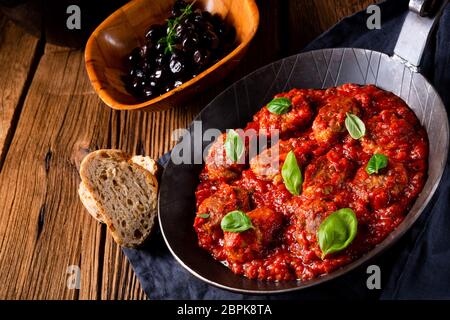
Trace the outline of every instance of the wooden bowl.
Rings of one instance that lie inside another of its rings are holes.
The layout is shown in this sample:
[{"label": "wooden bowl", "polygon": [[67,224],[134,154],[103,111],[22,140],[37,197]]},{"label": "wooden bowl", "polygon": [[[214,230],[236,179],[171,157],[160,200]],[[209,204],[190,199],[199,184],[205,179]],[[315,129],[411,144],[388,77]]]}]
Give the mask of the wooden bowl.
[{"label": "wooden bowl", "polygon": [[153,99],[145,101],[139,100],[127,92],[121,77],[126,74],[125,59],[132,49],[144,43],[144,34],[151,25],[156,23],[161,24],[169,17],[169,12],[175,0],[135,0],[125,5],[116,11],[97,27],[88,40],[85,51],[85,62],[88,75],[93,86],[100,98],[111,108],[121,110],[132,110],[141,109],[147,111],[161,111],[179,104],[194,94],[212,85],[224,77],[239,63],[256,31],[259,23],[259,13],[254,0],[197,0],[197,4],[204,10],[221,15],[227,23],[233,25],[236,30],[236,47],[231,52],[216,63],[179,87]]}]

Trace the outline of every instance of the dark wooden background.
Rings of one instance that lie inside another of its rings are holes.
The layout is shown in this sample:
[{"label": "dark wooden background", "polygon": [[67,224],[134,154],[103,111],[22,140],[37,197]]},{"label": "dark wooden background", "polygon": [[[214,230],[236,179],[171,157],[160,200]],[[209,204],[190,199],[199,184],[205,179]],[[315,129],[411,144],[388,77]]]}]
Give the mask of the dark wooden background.
[{"label": "dark wooden background", "polygon": [[[374,1],[366,0],[300,0],[294,1],[258,0],[261,18],[259,30],[246,56],[239,67],[226,80],[187,104],[161,113],[123,112],[113,111],[104,105],[94,93],[85,71],[82,51],[55,46],[27,34],[19,27],[0,16],[0,299],[142,299],[146,298],[126,258],[102,225],[97,224],[84,210],[76,192],[79,183],[78,168],[80,160],[87,152],[100,148],[119,148],[131,153],[145,154],[157,158],[169,150],[176,143],[170,139],[173,129],[187,126],[196,114],[216,95],[233,81],[253,70],[272,61],[299,51],[311,40],[345,16],[365,8]],[[81,288],[77,290],[67,288],[68,265],[78,265],[81,269]]]}]

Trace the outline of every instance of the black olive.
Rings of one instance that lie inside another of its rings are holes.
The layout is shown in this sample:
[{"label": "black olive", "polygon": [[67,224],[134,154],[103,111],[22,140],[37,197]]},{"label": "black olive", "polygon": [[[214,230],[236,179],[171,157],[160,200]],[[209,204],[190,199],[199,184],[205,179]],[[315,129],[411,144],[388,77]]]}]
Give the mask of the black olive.
[{"label": "black olive", "polygon": [[146,59],[140,64],[140,68],[142,69],[144,73],[150,73],[154,67],[154,62],[155,61]]},{"label": "black olive", "polygon": [[195,31],[198,31],[196,32],[201,33],[205,31],[206,29],[207,31],[207,22],[206,22],[203,20],[199,20],[195,22]]},{"label": "black olive", "polygon": [[155,86],[159,86],[159,87],[170,78],[169,72],[171,72],[163,65],[158,67],[151,73],[151,74],[149,78],[150,81],[154,81],[155,82]]},{"label": "black olive", "polygon": [[128,54],[127,60],[130,65],[134,65],[138,63],[140,61],[141,57],[140,52],[140,48],[138,47],[134,49],[133,49],[129,55]]},{"label": "black olive", "polygon": [[190,30],[195,30],[196,28],[196,27],[193,21],[189,18],[184,21],[185,22],[180,23],[180,24],[183,28],[183,29],[187,31]]},{"label": "black olive", "polygon": [[160,67],[158,67],[158,69],[157,67],[150,77],[155,80],[159,80],[164,78],[164,69]]},{"label": "black olive", "polygon": [[175,39],[177,40],[181,40],[184,35],[186,34],[186,30],[188,29],[185,29],[184,25],[180,24],[179,23],[175,29]]},{"label": "black olive", "polygon": [[146,84],[145,80],[139,79],[140,78],[136,78],[132,80],[131,85],[131,90],[136,93],[138,93]]},{"label": "black olive", "polygon": [[145,35],[145,38],[153,43],[156,43],[163,35],[164,37],[164,27],[161,25],[155,24],[150,27]]},{"label": "black olive", "polygon": [[179,75],[183,73],[186,68],[185,61],[185,59],[180,55],[175,53],[173,53],[170,59],[169,66],[171,72],[175,75]]},{"label": "black olive", "polygon": [[203,15],[202,16],[201,11],[199,12],[196,10],[193,16],[194,25],[195,24],[199,24],[197,23],[203,22],[205,21]]},{"label": "black olive", "polygon": [[164,62],[165,63],[166,56],[164,54],[160,53],[156,55],[155,59],[155,63],[157,66],[161,66]]},{"label": "black olive", "polygon": [[172,86],[170,85],[166,85],[162,90],[163,93],[166,93],[170,91],[171,89],[172,91]]},{"label": "black olive", "polygon": [[181,0],[177,0],[174,4],[172,10],[171,9],[171,14],[174,16],[179,16],[182,12],[182,11],[187,5],[187,3],[185,1]]},{"label": "black olive", "polygon": [[145,74],[143,70],[138,68],[132,68],[131,70],[130,68],[129,76],[135,78],[144,78],[145,76]]},{"label": "black olive", "polygon": [[127,90],[133,93],[135,93],[138,86],[138,79],[131,79],[129,77],[126,83]]},{"label": "black olive", "polygon": [[209,63],[211,55],[209,51],[207,50],[201,49],[199,49],[195,51],[193,55],[193,60],[196,65],[200,67],[204,67],[205,66]]},{"label": "black olive", "polygon": [[199,42],[197,35],[191,33],[191,34],[186,35],[182,40],[182,43],[183,51],[191,51],[195,49],[198,46]]},{"label": "black olive", "polygon": [[195,20],[193,16],[191,15],[190,15],[186,17],[181,21],[181,24],[184,24],[187,28],[192,29],[196,28],[195,27]]},{"label": "black olive", "polygon": [[151,45],[150,44],[146,44],[140,47],[140,53],[139,51],[141,58],[145,59],[150,53],[151,49]]},{"label": "black olive", "polygon": [[158,52],[164,52],[165,48],[166,48],[165,44],[158,42],[155,46],[155,51]]},{"label": "black olive", "polygon": [[157,88],[154,86],[148,85],[142,88],[142,95],[147,98],[150,98],[155,96],[159,93]]}]

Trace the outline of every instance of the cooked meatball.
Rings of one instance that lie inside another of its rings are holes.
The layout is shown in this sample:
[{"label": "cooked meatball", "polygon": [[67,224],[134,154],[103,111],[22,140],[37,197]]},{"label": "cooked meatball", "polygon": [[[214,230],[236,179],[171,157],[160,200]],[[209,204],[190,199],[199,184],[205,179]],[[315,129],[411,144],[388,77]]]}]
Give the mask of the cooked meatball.
[{"label": "cooked meatball", "polygon": [[354,164],[349,160],[343,156],[342,148],[337,148],[331,150],[326,154],[317,158],[306,167],[304,174],[304,179],[302,195],[306,197],[327,197],[330,195],[335,196],[339,190],[345,187],[345,183],[348,178],[351,177],[354,171]]},{"label": "cooked meatball", "polygon": [[263,256],[268,248],[277,240],[276,236],[281,227],[283,220],[282,214],[276,212],[266,207],[262,207],[246,213],[251,220],[254,228],[238,233],[228,232],[224,232],[224,250],[228,261],[233,262],[245,262]]},{"label": "cooked meatball", "polygon": [[281,168],[288,153],[292,150],[296,156],[298,164],[301,166],[306,163],[311,154],[311,153],[314,148],[314,143],[308,139],[293,138],[281,141],[274,146],[263,151],[257,156],[250,160],[250,168],[258,178],[267,181],[271,180],[275,182],[281,181],[281,175],[280,177]]},{"label": "cooked meatball", "polygon": [[345,121],[347,112],[354,114],[359,116],[361,112],[357,102],[355,99],[348,97],[341,97],[339,96],[329,100],[327,104],[320,108],[317,115],[312,124],[313,136],[319,144],[328,145],[335,141],[345,130]]},{"label": "cooked meatball", "polygon": [[409,179],[407,170],[402,163],[395,162],[390,160],[387,168],[383,169],[379,174],[373,174],[369,175],[366,171],[364,166],[359,169],[358,170],[354,179],[351,184],[353,192],[357,195],[358,198],[368,203],[376,210],[388,206],[391,202],[395,201],[407,191],[405,189],[408,184]]},{"label": "cooked meatball", "polygon": [[[199,242],[200,246],[207,247],[212,244],[217,242],[222,238],[223,234],[220,225],[222,219],[228,212],[236,210],[249,210],[250,206],[249,201],[249,197],[246,191],[240,188],[223,183],[222,183],[214,194],[207,198],[200,204],[194,224],[194,226],[199,236]],[[208,218],[202,218],[201,215],[206,215]]]},{"label": "cooked meatball", "polygon": [[281,163],[286,156],[288,152],[292,150],[293,146],[293,140],[288,140],[286,141],[281,141],[274,146],[263,151],[257,156],[250,160],[250,167],[257,177],[263,180],[273,180],[280,172]]},{"label": "cooked meatball", "polygon": [[217,139],[212,145],[209,150],[205,162],[206,166],[205,166],[208,179],[213,180],[221,179],[222,178],[226,180],[231,180],[237,177],[244,167],[241,160],[239,164],[234,162],[227,156],[224,144],[226,140],[226,132],[225,134],[220,135]]},{"label": "cooked meatball", "polygon": [[327,217],[333,212],[339,209],[338,204],[334,202],[318,198],[311,199],[305,199],[297,204],[295,215],[295,219],[292,220],[295,227],[294,235],[296,239],[296,242],[292,244],[292,250],[302,255],[311,251],[313,257],[304,257],[305,259],[309,259],[317,257],[321,257],[322,253],[318,244],[317,237],[317,233],[321,223]]},{"label": "cooked meatball", "polygon": [[275,129],[279,131],[280,136],[286,137],[298,130],[306,127],[311,122],[313,115],[313,110],[306,91],[302,91],[294,89],[289,92],[277,95],[276,97],[286,97],[290,99],[292,103],[289,111],[283,114],[278,115],[271,112],[265,107],[264,107],[254,115],[253,121],[258,125],[259,130],[263,131],[267,131],[268,135],[270,135],[268,131]]}]

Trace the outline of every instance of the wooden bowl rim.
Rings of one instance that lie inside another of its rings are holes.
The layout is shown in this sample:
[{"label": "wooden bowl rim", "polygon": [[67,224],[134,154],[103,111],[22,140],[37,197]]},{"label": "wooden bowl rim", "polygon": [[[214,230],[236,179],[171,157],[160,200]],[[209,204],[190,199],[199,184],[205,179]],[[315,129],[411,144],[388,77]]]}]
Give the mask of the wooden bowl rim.
[{"label": "wooden bowl rim", "polygon": [[202,78],[211,73],[229,61],[247,47],[255,35],[259,25],[259,11],[255,2],[255,0],[238,0],[241,1],[245,1],[249,4],[251,13],[253,15],[255,23],[249,34],[240,44],[224,57],[208,68],[203,71],[195,77],[184,83],[180,86],[171,90],[164,94],[149,100],[134,104],[124,104],[117,101],[110,95],[108,90],[99,85],[100,81],[94,66],[95,64],[94,60],[91,58],[94,51],[93,46],[98,34],[104,29],[110,25],[112,20],[114,20],[121,14],[129,9],[129,7],[137,5],[136,1],[132,1],[124,5],[115,11],[101,23],[97,27],[90,36],[87,42],[85,50],[85,65],[90,81],[96,92],[105,104],[116,110],[134,110],[148,107],[164,100],[178,93],[188,87],[194,84]]}]

